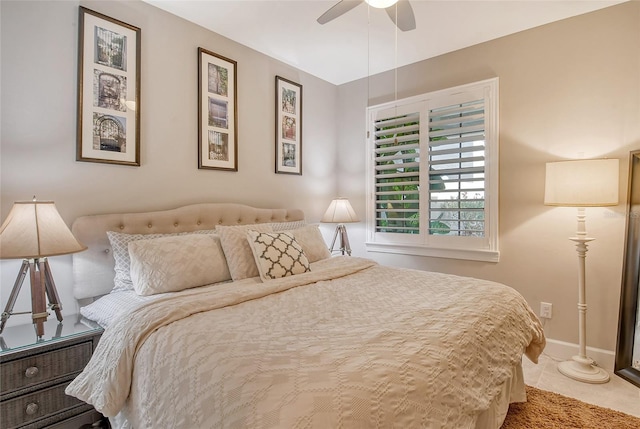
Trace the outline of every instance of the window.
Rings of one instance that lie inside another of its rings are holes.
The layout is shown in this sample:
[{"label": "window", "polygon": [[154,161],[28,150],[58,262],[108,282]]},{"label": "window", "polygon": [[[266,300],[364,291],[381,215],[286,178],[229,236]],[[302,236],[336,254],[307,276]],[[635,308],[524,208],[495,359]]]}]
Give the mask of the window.
[{"label": "window", "polygon": [[370,107],[366,115],[369,119],[368,142],[369,163],[368,172],[367,250],[497,262],[499,257],[498,242],[498,78],[488,80]]}]

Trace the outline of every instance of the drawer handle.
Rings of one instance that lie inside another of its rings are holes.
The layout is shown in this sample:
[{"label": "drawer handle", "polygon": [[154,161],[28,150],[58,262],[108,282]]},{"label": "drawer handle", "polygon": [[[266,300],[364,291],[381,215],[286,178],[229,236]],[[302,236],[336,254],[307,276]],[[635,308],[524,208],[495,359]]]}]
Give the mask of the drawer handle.
[{"label": "drawer handle", "polygon": [[37,413],[39,407],[38,404],[34,403],[29,403],[26,407],[25,411],[27,415],[32,416]]},{"label": "drawer handle", "polygon": [[38,374],[39,370],[37,367],[33,366],[32,367],[28,367],[25,371],[25,377],[29,378],[33,378],[34,377]]}]

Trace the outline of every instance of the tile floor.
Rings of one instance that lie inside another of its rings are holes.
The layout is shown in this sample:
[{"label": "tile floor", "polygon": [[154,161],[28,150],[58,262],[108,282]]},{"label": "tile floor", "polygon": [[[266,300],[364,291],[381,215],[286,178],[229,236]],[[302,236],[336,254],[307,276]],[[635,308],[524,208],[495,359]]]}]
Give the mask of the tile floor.
[{"label": "tile floor", "polygon": [[632,384],[610,372],[611,380],[604,384],[589,384],[573,380],[561,374],[557,369],[557,359],[544,354],[540,357],[538,365],[532,363],[524,356],[523,365],[525,383],[543,390],[551,391],[589,403],[616,410],[635,416],[640,417],[640,389]]}]

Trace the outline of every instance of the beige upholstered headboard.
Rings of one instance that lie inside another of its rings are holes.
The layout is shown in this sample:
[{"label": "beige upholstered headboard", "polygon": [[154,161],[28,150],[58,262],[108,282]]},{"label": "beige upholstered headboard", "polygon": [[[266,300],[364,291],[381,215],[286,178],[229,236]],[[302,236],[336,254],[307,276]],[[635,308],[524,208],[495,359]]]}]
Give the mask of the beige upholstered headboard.
[{"label": "beige upholstered headboard", "polygon": [[113,287],[114,271],[114,260],[111,254],[111,247],[106,232],[113,231],[131,234],[172,233],[214,229],[216,225],[235,225],[261,223],[304,221],[304,213],[297,209],[261,209],[239,204],[221,203],[201,203],[168,210],[139,213],[112,214],[83,216],[76,219],[71,230],[79,241],[89,247],[87,250],[73,255],[74,295],[78,300],[100,296],[110,292]]}]

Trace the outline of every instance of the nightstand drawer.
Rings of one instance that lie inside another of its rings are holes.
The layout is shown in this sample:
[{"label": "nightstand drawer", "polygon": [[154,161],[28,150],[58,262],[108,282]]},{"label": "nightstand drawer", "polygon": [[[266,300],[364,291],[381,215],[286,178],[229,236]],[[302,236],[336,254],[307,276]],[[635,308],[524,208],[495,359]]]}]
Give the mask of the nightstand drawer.
[{"label": "nightstand drawer", "polygon": [[92,342],[85,342],[80,344],[4,363],[1,368],[1,378],[2,382],[0,388],[3,395],[14,391],[51,380],[76,373],[81,372],[91,357],[93,349]]},{"label": "nightstand drawer", "polygon": [[0,404],[0,426],[4,429],[9,429],[18,427],[39,419],[56,414],[64,410],[79,406],[85,403],[64,393],[65,388],[71,382],[67,382],[31,394],[23,395]]}]

